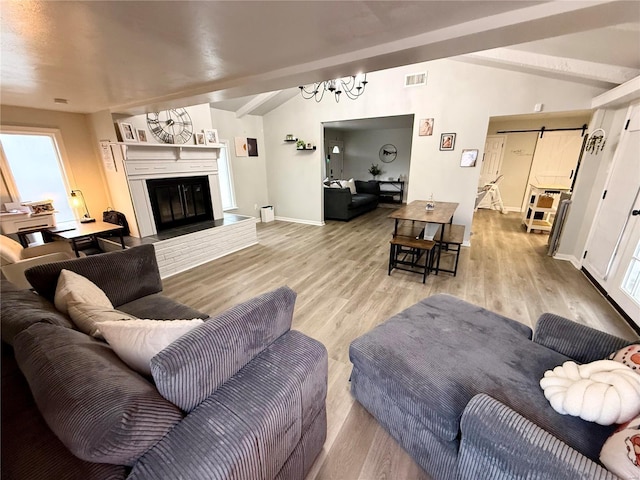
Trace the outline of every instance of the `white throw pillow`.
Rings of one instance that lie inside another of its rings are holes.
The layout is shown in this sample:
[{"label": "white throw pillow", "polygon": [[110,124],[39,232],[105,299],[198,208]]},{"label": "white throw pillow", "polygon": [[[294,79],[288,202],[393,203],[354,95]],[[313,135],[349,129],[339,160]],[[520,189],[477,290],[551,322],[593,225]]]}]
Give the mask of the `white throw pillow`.
[{"label": "white throw pillow", "polygon": [[351,194],[355,194],[357,193],[354,179],[352,178],[347,181],[347,185],[351,192]]},{"label": "white throw pillow", "polygon": [[203,319],[181,320],[145,320],[109,321],[100,323],[99,327],[103,336],[119,357],[130,367],[137,372],[147,375],[151,375],[150,366],[150,359],[180,337],[203,323]]},{"label": "white throw pillow", "polygon": [[76,327],[82,332],[95,338],[104,339],[100,331],[99,323],[109,321],[137,320],[137,317],[125,313],[112,308],[105,307],[101,305],[94,305],[87,303],[71,300],[68,304],[68,313]]},{"label": "white throw pillow", "polygon": [[58,280],[54,297],[54,303],[56,308],[61,312],[67,314],[68,312],[68,305],[70,301],[81,302],[104,307],[113,310],[113,306],[104,292],[96,285],[85,277],[71,271],[63,269],[60,274]]}]

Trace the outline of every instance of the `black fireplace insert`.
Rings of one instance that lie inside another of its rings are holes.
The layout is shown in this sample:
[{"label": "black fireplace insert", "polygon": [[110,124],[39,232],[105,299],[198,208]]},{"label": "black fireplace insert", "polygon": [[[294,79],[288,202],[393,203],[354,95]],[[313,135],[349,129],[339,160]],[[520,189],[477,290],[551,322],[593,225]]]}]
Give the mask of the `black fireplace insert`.
[{"label": "black fireplace insert", "polygon": [[149,193],[152,209],[157,230],[161,231],[171,228],[214,219],[208,176],[198,176],[196,177],[184,177],[147,180],[147,186]]}]

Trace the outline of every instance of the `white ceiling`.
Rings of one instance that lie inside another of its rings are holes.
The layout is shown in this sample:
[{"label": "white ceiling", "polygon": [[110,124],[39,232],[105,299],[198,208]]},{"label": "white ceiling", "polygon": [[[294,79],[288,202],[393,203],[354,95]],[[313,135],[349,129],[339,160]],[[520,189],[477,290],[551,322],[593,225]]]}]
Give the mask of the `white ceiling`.
[{"label": "white ceiling", "polygon": [[[245,1],[241,2],[163,1],[75,1],[61,2],[4,0],[0,2],[0,91],[2,104],[77,112],[93,112],[107,109],[118,113],[140,113],[161,108],[211,102],[242,114],[263,114],[296,94],[295,86],[320,80],[440,58],[463,55],[463,60],[575,79],[610,88],[638,75],[640,71],[640,1],[345,1]],[[55,104],[53,98],[68,99],[68,105]]]}]

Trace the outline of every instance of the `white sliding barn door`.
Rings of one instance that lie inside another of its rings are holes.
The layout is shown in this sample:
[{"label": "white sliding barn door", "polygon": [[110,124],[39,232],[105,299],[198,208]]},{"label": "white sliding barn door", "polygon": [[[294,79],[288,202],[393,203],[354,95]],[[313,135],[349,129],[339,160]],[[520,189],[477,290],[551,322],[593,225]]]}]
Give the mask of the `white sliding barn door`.
[{"label": "white sliding barn door", "polygon": [[605,290],[610,297],[640,326],[640,288],[636,288],[640,280],[640,181],[640,105],[630,108],[627,127],[622,133],[602,199],[595,217],[587,244],[583,267]]},{"label": "white sliding barn door", "polygon": [[[582,130],[571,130],[569,131],[558,131],[542,132],[537,140],[528,181],[527,192],[530,184],[539,185],[554,185],[566,187],[571,187],[577,164],[582,149],[583,139]],[[522,211],[525,211],[530,195],[526,195],[523,200]]]}]

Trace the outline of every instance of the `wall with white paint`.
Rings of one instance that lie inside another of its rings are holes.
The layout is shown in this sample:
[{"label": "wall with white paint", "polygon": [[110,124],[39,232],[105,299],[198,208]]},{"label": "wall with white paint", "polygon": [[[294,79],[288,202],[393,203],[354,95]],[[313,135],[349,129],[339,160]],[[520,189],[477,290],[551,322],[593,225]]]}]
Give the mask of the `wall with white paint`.
[{"label": "wall with white paint", "polygon": [[[322,122],[411,114],[415,115],[414,122],[407,201],[424,198],[425,192],[432,192],[437,200],[460,203],[454,218],[454,222],[466,225],[466,241],[469,237],[480,168],[463,168],[459,166],[462,149],[478,149],[482,155],[490,117],[532,112],[535,104],[543,103],[547,112],[588,109],[592,98],[604,90],[575,83],[448,60],[440,60],[370,73],[366,94],[352,102],[345,98],[338,104],[328,98],[319,103],[296,97],[264,116],[265,143],[267,152],[267,179],[270,198],[275,207],[277,216],[314,224],[323,224],[322,188],[321,183],[324,159],[322,149],[310,152],[297,150],[281,141],[287,133],[317,144],[322,140]],[[428,70],[428,84],[423,87],[404,88],[404,75],[422,70]],[[444,132],[457,132],[455,151],[439,151],[440,135]],[[418,137],[418,126],[420,118],[434,118],[434,136]]]}]

